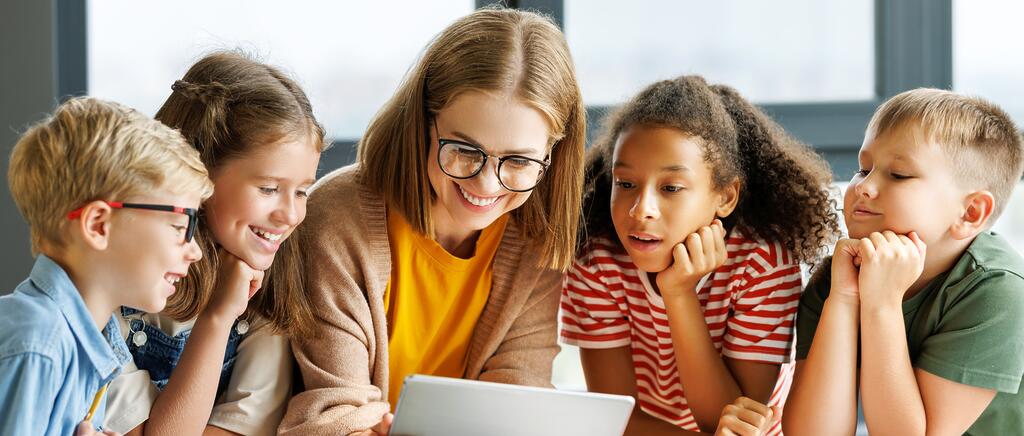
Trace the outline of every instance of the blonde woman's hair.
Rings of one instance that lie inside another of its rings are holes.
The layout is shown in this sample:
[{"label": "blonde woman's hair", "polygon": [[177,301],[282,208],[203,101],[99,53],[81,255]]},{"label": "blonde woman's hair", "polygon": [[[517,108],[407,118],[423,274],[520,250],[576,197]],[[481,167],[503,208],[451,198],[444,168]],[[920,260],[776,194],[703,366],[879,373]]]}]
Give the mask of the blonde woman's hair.
[{"label": "blonde woman's hair", "polygon": [[362,181],[370,189],[381,194],[390,208],[402,214],[417,232],[429,235],[435,233],[429,207],[435,196],[428,179],[429,121],[460,94],[472,91],[509,94],[542,113],[550,127],[550,167],[526,203],[510,213],[528,238],[536,246],[538,266],[565,270],[571,264],[580,217],[585,136],[585,111],[568,46],[559,28],[550,19],[534,13],[493,7],[479,10],[454,22],[434,39],[394,95],[374,117],[357,148]]},{"label": "blonde woman's hair", "polygon": [[[230,160],[244,156],[285,139],[309,140],[320,153],[330,145],[324,141],[324,129],[314,116],[309,99],[297,82],[280,70],[237,51],[218,51],[205,56],[190,67],[182,79],[173,82],[171,94],[156,114],[156,119],[179,130],[200,154],[203,162],[213,172]],[[315,330],[317,321],[302,286],[302,261],[298,238],[292,236],[282,243],[264,280],[264,289],[253,297],[243,318],[251,318],[255,314],[265,319],[273,331],[305,336]],[[195,238],[205,254],[201,260],[192,264],[188,275],[179,283],[178,290],[169,299],[164,314],[180,321],[195,318],[206,305],[214,289],[218,267],[217,244],[201,210]]]},{"label": "blonde woman's hair", "polygon": [[994,223],[1005,207],[1014,188],[1021,179],[1024,168],[1024,151],[1021,134],[1009,116],[998,106],[981,98],[964,95],[940,89],[920,88],[901,93],[888,100],[879,107],[868,124],[866,138],[873,138],[893,129],[908,125],[920,128],[925,140],[941,145],[950,161],[958,181],[965,186],[973,186],[990,191],[996,201],[990,222]]},{"label": "blonde woman's hair", "polygon": [[124,105],[89,97],[77,97],[62,103],[52,115],[27,130],[14,147],[10,160],[8,182],[15,203],[30,227],[33,254],[38,254],[44,245],[58,249],[67,244],[63,233],[69,212],[95,200],[121,201],[156,191],[164,191],[180,195],[197,194],[204,200],[212,194],[213,186],[198,154],[178,132]]}]

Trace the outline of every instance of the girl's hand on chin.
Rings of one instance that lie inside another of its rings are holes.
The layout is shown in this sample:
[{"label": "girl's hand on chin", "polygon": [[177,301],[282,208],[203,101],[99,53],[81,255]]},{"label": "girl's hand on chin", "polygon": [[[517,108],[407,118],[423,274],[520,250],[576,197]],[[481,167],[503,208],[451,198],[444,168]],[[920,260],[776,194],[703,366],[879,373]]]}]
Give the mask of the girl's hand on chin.
[{"label": "girl's hand on chin", "polygon": [[715,219],[712,223],[699,229],[674,246],[672,251],[673,261],[665,270],[657,274],[656,280],[659,289],[663,297],[682,296],[685,291],[693,294],[700,279],[723,264],[727,257],[725,242],[725,231],[721,221]]},{"label": "girl's hand on chin", "polygon": [[219,266],[215,288],[205,309],[209,313],[220,319],[228,320],[232,322],[245,312],[249,300],[262,286],[264,271],[255,269],[239,258],[222,248],[218,248]]}]

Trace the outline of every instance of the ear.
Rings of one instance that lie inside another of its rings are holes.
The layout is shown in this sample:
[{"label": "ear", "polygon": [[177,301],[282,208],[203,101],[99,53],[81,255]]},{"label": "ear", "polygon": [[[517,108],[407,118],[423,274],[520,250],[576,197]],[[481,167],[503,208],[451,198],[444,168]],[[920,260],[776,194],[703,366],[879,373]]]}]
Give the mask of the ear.
[{"label": "ear", "polygon": [[738,178],[735,178],[717,193],[719,201],[716,210],[716,216],[719,218],[724,218],[730,215],[737,206],[740,194],[740,182]]},{"label": "ear", "polygon": [[109,205],[102,201],[97,200],[89,203],[83,207],[80,217],[72,228],[72,232],[76,233],[75,238],[80,238],[90,247],[96,250],[104,250],[108,247],[110,233],[112,213],[113,209]]},{"label": "ear", "polygon": [[950,229],[953,237],[959,240],[970,238],[987,229],[991,217],[995,206],[994,196],[988,191],[983,190],[972,192],[965,197],[965,207],[961,215]]}]

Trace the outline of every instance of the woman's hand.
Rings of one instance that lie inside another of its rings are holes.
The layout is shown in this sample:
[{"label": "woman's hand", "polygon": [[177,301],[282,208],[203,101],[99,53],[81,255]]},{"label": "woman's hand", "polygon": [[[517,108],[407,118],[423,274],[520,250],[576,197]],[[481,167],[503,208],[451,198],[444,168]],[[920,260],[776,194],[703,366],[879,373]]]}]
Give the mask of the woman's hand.
[{"label": "woman's hand", "polygon": [[376,425],[370,429],[351,433],[347,436],[386,436],[389,434],[394,415],[390,413],[386,413],[382,418],[382,420]]}]

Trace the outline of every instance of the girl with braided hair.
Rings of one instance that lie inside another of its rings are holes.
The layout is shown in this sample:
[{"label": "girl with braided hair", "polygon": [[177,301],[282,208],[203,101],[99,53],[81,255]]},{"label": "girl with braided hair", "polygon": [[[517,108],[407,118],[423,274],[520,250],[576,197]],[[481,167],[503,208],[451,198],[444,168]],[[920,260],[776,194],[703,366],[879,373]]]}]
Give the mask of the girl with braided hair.
[{"label": "girl with braided hair", "polygon": [[178,284],[162,313],[142,313],[131,308],[122,308],[122,329],[134,362],[111,384],[106,427],[131,434],[274,434],[285,409],[291,388],[292,362],[288,336],[310,334],[316,319],[301,287],[301,260],[297,237],[289,237],[304,219],[306,195],[314,180],[321,152],[326,148],[323,129],[313,115],[309,100],[296,82],[274,67],[256,61],[238,52],[215,52],[202,58],[171,86],[172,92],[154,118],[180,131],[199,152],[214,181],[215,194],[202,205],[195,237],[205,255]]},{"label": "girl with braided hair", "polygon": [[611,115],[603,135],[589,152],[583,211],[587,231],[562,289],[562,338],[565,343],[581,347],[581,358],[589,390],[635,396],[638,404],[626,433],[650,435],[720,430],[724,434],[778,433],[778,411],[786,396],[792,371],[793,325],[801,289],[801,262],[815,262],[824,246],[837,236],[837,220],[827,191],[831,173],[825,162],[804,145],[787,136],[775,122],[727,86],[710,86],[698,76],[686,76],[652,84]]}]

